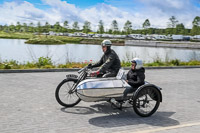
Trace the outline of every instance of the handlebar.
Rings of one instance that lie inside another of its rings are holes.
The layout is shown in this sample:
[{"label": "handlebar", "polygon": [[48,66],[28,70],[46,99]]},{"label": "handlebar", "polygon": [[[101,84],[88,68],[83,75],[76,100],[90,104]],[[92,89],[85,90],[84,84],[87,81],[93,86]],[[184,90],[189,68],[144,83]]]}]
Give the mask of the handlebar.
[{"label": "handlebar", "polygon": [[87,71],[89,69],[88,66],[85,66],[85,67],[79,70],[78,73],[81,73],[83,71]]}]

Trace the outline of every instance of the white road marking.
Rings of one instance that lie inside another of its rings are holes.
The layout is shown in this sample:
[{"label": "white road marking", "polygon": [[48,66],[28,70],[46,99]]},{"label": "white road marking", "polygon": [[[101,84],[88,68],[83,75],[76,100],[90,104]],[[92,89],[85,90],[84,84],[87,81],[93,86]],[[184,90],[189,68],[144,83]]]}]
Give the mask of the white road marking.
[{"label": "white road marking", "polygon": [[[194,123],[190,123],[177,125],[173,126],[165,127],[150,129],[143,130],[141,131],[142,130],[138,131],[128,131],[130,133],[152,133],[162,131],[175,129],[187,127],[194,126],[200,126],[200,122],[196,122]],[[118,133],[128,132],[126,131],[122,131],[124,132],[120,132]]]}]

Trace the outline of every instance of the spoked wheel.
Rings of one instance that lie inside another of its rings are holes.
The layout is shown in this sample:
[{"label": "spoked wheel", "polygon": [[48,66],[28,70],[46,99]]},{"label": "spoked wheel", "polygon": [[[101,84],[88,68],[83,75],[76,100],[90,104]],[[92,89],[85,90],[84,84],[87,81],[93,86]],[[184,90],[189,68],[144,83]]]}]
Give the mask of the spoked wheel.
[{"label": "spoked wheel", "polygon": [[160,93],[159,92],[156,88],[152,87],[146,87],[142,89],[141,89],[134,98],[133,104],[133,108],[137,115],[138,114],[139,116],[146,117],[150,116],[154,113],[155,113],[159,106],[161,99]]},{"label": "spoked wheel", "polygon": [[66,107],[72,107],[78,104],[81,100],[77,95],[76,91],[71,91],[72,88],[75,83],[76,80],[72,79],[66,79],[64,80],[57,86],[55,94],[56,99],[59,104]]}]

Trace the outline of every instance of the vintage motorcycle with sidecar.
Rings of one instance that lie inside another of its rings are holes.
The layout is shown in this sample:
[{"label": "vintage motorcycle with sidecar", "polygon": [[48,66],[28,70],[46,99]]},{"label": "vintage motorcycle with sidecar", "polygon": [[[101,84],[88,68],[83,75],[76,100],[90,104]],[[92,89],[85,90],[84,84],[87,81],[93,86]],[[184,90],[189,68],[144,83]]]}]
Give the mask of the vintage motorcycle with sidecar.
[{"label": "vintage motorcycle with sidecar", "polygon": [[120,103],[121,107],[127,100],[131,106],[132,106],[134,110],[139,116],[146,117],[150,116],[154,113],[155,113],[159,106],[162,101],[162,99],[161,88],[153,84],[147,82],[139,87],[134,92],[127,95],[126,99],[122,99],[124,90],[128,87],[132,87],[125,81],[125,71],[122,69],[120,69],[117,76],[115,77],[103,78],[91,77],[89,76],[91,71],[88,66],[85,67],[78,71],[79,75],[78,76],[73,74],[67,75],[66,74],[66,79],[65,79],[58,85],[56,89],[55,94],[56,99],[59,104],[65,107],[72,107],[76,105],[82,100],[86,102],[91,102],[106,101],[111,103],[112,107],[116,107],[114,102],[116,102]]}]

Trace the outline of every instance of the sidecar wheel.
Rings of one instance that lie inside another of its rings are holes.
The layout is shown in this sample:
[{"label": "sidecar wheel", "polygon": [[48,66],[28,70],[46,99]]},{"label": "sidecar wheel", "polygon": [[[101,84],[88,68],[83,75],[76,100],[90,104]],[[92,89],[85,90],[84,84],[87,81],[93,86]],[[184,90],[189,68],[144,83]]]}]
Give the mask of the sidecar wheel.
[{"label": "sidecar wheel", "polygon": [[78,104],[81,100],[77,95],[76,92],[70,93],[69,92],[75,82],[75,80],[71,79],[66,79],[64,80],[57,86],[55,94],[56,99],[59,104],[65,107],[72,107]]},{"label": "sidecar wheel", "polygon": [[138,114],[139,116],[146,117],[150,116],[154,113],[155,113],[159,106],[161,99],[160,93],[159,93],[158,89],[157,89],[153,87],[145,87],[141,89],[133,99],[134,99],[133,102],[133,108],[137,115]]}]

